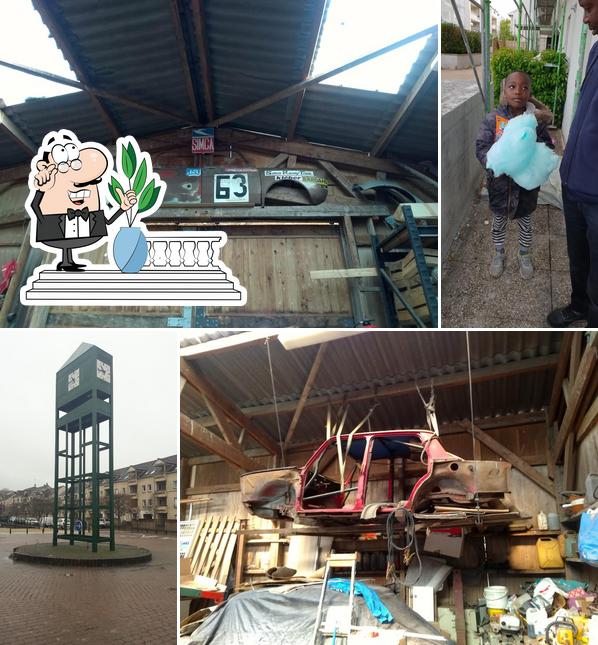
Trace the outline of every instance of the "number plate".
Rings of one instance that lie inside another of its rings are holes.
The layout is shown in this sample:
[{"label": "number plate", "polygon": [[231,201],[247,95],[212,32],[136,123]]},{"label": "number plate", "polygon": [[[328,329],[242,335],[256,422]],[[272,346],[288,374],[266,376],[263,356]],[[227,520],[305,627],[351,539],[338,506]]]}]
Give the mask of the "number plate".
[{"label": "number plate", "polygon": [[229,174],[214,174],[214,203],[233,202],[249,202],[249,198],[248,175],[244,173],[234,173]]}]

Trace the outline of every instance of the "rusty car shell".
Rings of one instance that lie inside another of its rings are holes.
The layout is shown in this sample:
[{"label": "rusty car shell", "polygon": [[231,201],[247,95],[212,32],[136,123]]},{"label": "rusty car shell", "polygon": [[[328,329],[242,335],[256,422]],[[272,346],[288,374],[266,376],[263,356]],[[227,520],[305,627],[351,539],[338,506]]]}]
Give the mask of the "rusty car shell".
[{"label": "rusty car shell", "polygon": [[[486,504],[501,506],[509,490],[510,463],[499,461],[466,460],[445,450],[439,438],[433,432],[417,429],[359,433],[330,438],[320,445],[302,468],[288,467],[250,472],[242,475],[240,481],[242,502],[251,513],[267,519],[296,519],[327,522],[331,520],[363,518],[369,504],[366,498],[372,464],[381,461],[387,462],[387,496],[374,505],[376,515],[387,514],[401,508],[414,512],[424,511],[437,502],[459,505]],[[405,500],[393,500],[399,462],[421,460],[426,470],[416,481]],[[337,447],[342,458],[343,450],[351,455],[354,465],[341,482],[326,476],[318,469],[327,470],[332,462],[321,464],[324,455],[333,452]]]}]

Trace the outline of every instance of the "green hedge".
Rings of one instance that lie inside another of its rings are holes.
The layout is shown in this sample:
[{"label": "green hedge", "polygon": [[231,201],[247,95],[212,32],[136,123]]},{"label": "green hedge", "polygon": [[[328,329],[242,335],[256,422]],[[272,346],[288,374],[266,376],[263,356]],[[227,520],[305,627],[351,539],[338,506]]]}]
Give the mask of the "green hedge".
[{"label": "green hedge", "polygon": [[[550,50],[543,51],[538,55],[537,51],[514,50],[504,48],[494,53],[491,58],[491,68],[494,86],[494,92],[495,104],[499,102],[501,81],[514,71],[523,71],[530,75],[532,82],[532,92],[534,96],[545,104],[552,110],[554,105],[555,87],[557,99],[556,104],[555,125],[559,128],[562,122],[563,110],[566,95],[567,77],[567,60],[565,54]],[[559,55],[561,56],[560,68],[557,79],[557,67]],[[555,67],[546,67],[546,65],[555,65]]]},{"label": "green hedge", "polygon": [[[452,54],[463,54],[467,52],[459,27],[455,24],[443,22],[441,26],[441,53]],[[468,41],[472,53],[481,53],[481,36],[480,32],[474,31],[466,31]]]}]

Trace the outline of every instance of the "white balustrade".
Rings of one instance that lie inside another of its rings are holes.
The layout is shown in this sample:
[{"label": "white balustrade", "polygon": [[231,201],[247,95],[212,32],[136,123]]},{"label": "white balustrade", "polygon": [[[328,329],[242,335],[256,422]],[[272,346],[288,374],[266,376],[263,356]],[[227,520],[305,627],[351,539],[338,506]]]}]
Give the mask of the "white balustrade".
[{"label": "white balustrade", "polygon": [[149,232],[146,236],[148,247],[148,257],[144,266],[144,270],[190,270],[200,268],[204,270],[217,269],[213,262],[219,260],[219,249],[226,243],[226,237],[224,233],[181,232],[166,233]]}]

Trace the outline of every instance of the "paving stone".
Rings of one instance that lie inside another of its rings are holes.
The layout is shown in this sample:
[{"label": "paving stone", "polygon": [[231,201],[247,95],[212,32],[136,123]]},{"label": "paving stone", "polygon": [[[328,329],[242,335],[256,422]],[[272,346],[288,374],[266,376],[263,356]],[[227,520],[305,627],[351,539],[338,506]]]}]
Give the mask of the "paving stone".
[{"label": "paving stone", "polygon": [[67,567],[14,562],[8,557],[14,547],[37,542],[51,541],[51,533],[9,533],[4,528],[0,532],[0,605],[2,616],[0,642],[15,645],[27,645],[38,643],[67,645],[78,643],[89,645],[168,645],[177,643],[177,551],[175,537],[145,536],[134,533],[117,532],[117,542],[151,549],[154,558],[149,563],[132,566],[103,568]]}]

